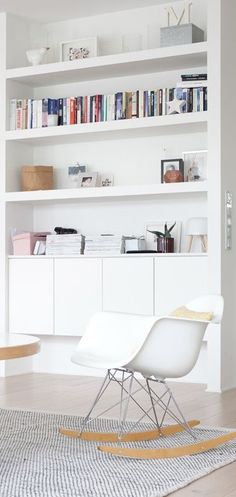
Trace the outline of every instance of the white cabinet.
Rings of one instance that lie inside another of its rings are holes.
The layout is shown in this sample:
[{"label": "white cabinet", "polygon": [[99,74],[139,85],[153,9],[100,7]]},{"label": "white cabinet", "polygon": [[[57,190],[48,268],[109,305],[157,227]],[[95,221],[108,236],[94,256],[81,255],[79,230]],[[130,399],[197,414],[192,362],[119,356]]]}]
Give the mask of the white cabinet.
[{"label": "white cabinet", "polygon": [[102,310],[102,260],[90,258],[86,259],[65,259],[55,259],[55,333],[61,335],[83,335],[86,326],[90,317],[96,312]]},{"label": "white cabinet", "polygon": [[108,311],[134,313],[146,315],[150,314],[152,315],[154,311],[153,304],[153,258],[128,257],[124,258],[108,258],[103,260],[103,310]]},{"label": "white cabinet", "polygon": [[208,258],[199,256],[188,256],[186,257],[160,257],[155,259],[155,314],[160,315],[167,314],[175,308],[185,304],[192,299],[201,295],[208,293]]},{"label": "white cabinet", "polygon": [[9,261],[9,326],[10,332],[18,333],[53,334],[53,261],[48,259],[26,259],[13,259]]}]

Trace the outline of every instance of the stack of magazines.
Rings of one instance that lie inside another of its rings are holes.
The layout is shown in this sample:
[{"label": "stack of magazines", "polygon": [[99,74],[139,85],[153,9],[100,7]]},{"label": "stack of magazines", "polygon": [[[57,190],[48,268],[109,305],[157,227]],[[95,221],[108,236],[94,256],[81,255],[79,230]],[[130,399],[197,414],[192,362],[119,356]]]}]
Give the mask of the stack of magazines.
[{"label": "stack of magazines", "polygon": [[84,243],[85,237],[80,234],[63,234],[61,235],[47,235],[46,242],[46,255],[50,255],[54,256],[59,255],[78,255],[83,254],[84,248]]},{"label": "stack of magazines", "polygon": [[85,245],[85,249],[84,251],[85,255],[118,255],[124,252],[124,238],[122,235],[104,234],[99,235],[86,235]]}]

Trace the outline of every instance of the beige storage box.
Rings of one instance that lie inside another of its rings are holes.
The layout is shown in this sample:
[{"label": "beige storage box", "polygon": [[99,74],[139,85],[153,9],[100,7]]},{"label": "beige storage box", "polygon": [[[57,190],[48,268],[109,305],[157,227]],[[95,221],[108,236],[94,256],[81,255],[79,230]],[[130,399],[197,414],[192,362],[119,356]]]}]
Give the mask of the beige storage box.
[{"label": "beige storage box", "polygon": [[21,190],[24,191],[45,190],[49,190],[53,188],[53,166],[22,166],[21,171]]}]

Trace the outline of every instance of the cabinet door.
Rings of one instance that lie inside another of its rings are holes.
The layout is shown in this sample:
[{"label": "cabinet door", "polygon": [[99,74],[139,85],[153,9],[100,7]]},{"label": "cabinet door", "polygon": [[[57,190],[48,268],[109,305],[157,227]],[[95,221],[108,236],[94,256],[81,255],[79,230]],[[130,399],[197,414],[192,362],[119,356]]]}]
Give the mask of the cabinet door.
[{"label": "cabinet door", "polygon": [[91,316],[95,313],[102,310],[102,263],[100,259],[85,258],[81,259],[61,259],[55,260],[55,333],[59,335],[74,335],[79,336],[83,335],[87,324]]},{"label": "cabinet door", "polygon": [[160,315],[167,314],[178,306],[184,305],[192,299],[202,295],[208,293],[208,258],[199,256],[186,256],[180,257],[176,256],[170,257],[164,257],[156,258],[155,263],[155,314]]},{"label": "cabinet door", "polygon": [[153,258],[148,258],[129,257],[125,258],[108,258],[103,260],[103,310],[148,315],[152,315],[154,311],[153,306]]},{"label": "cabinet door", "polygon": [[48,259],[11,259],[9,262],[9,326],[10,332],[18,333],[41,334],[53,334],[53,261]]}]

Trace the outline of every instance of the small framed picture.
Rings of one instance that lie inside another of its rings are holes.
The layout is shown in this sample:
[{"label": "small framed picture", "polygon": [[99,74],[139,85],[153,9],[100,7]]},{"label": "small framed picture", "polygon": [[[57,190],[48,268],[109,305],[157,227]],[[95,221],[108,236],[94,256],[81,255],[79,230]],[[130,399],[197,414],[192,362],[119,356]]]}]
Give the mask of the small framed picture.
[{"label": "small framed picture", "polygon": [[203,181],[207,179],[207,150],[199,150],[197,151],[191,151],[183,152],[184,168],[184,175],[185,181]]},{"label": "small framed picture", "polygon": [[96,187],[97,185],[97,181],[98,173],[96,172],[89,172],[85,173],[80,173],[79,176],[78,182],[78,186],[82,188],[92,187]]},{"label": "small framed picture", "polygon": [[97,56],[98,51],[97,44],[97,37],[93,38],[87,38],[68,41],[62,42],[60,44],[60,61],[70,61],[93,57]]},{"label": "small framed picture", "polygon": [[109,174],[102,174],[100,179],[100,183],[101,187],[109,187],[113,186],[114,183],[114,179],[113,175]]},{"label": "small framed picture", "polygon": [[173,238],[174,238],[174,252],[180,252],[181,250],[181,235],[182,225],[181,221],[177,221],[173,220],[167,220],[152,222],[148,223],[146,227],[146,246],[147,250],[156,250],[157,248],[156,236],[152,233],[149,232],[152,231],[158,231],[163,232],[165,223],[167,223],[168,228],[169,227],[173,225],[176,221],[176,223],[171,233]]},{"label": "small framed picture", "polygon": [[179,159],[175,159],[161,160],[161,182],[164,183],[176,182],[180,182],[184,181],[184,163],[182,158],[177,158]]}]

